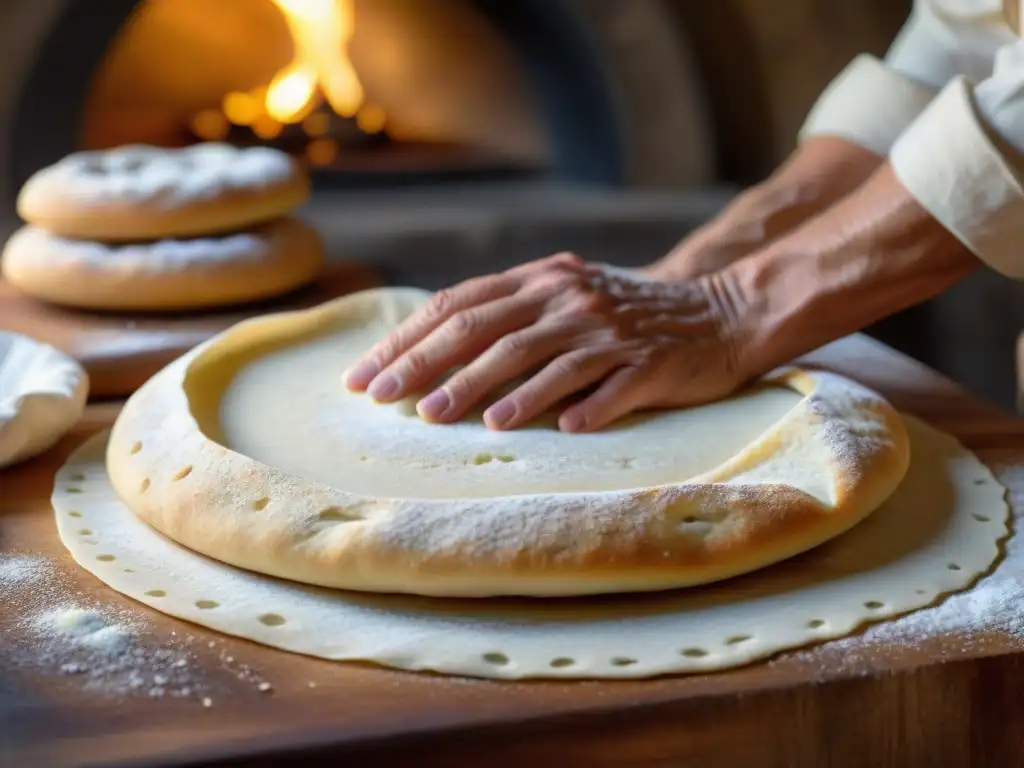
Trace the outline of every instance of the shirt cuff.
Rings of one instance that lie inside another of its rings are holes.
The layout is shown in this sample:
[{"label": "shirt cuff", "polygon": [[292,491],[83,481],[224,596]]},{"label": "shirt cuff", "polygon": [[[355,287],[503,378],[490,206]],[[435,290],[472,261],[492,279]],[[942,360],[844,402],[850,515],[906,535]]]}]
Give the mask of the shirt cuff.
[{"label": "shirt cuff", "polygon": [[921,205],[976,255],[997,271],[1014,278],[1024,278],[1024,190],[1011,166],[993,143],[976,113],[968,81],[961,77],[952,81],[895,144],[890,155],[890,161],[896,176]]},{"label": "shirt cuff", "polygon": [[865,54],[857,57],[831,82],[813,107],[799,133],[799,140],[803,141],[813,136],[828,135],[839,136],[855,143],[883,157],[887,156],[894,142],[925,108],[937,93],[935,89],[915,81],[887,67],[878,58]]}]

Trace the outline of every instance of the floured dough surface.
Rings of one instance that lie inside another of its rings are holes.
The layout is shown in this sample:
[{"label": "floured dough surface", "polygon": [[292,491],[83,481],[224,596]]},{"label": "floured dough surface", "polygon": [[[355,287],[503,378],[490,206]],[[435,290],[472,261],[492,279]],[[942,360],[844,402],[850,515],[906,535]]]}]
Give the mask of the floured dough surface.
[{"label": "floured dough surface", "polygon": [[911,418],[906,419],[913,460],[904,480],[883,506],[852,530],[800,556],[724,583],[666,593],[583,598],[467,600],[365,594],[309,587],[230,567],[200,555],[158,534],[128,509],[112,488],[105,467],[106,434],[97,435],[79,449],[57,475],[52,501],[60,536],[78,563],[111,587],[155,609],[217,630],[289,651],[336,660],[368,661],[396,668],[495,678],[634,678],[680,672],[703,672],[746,664],[785,649],[839,637],[868,622],[887,619],[930,604],[950,592],[966,588],[999,557],[999,543],[1008,533],[1005,490],[980,461],[947,435]]},{"label": "floured dough surface", "polygon": [[296,218],[284,217],[242,232],[219,236],[160,240],[135,244],[109,244],[64,238],[32,225],[23,227],[8,240],[3,251],[0,269],[5,279],[22,292],[45,301],[79,308],[109,310],[169,310],[214,307],[273,297],[295,289],[311,281],[319,271],[323,258],[323,244],[315,229]]},{"label": "floured dough surface", "polygon": [[375,405],[369,396],[347,392],[340,377],[346,365],[430,296],[416,289],[381,289],[353,295],[311,310],[267,316],[238,325],[157,374],[129,400],[114,426],[107,460],[114,487],[136,515],[177,542],[232,565],[312,584],[358,590],[455,596],[558,595],[655,590],[704,583],[750,571],[816,546],[854,526],[886,499],[902,478],[909,460],[906,433],[897,415],[880,396],[829,373],[787,370],[766,379],[763,386],[726,402],[698,408],[639,416],[594,435],[562,435],[550,419],[509,433],[489,431],[476,412],[456,425],[426,425],[414,413],[415,398],[393,405]]},{"label": "floured dough surface", "polygon": [[208,142],[174,150],[146,145],[126,145],[114,149],[73,153],[30,177],[18,195],[18,214],[28,222],[65,237],[120,242],[168,237],[197,236],[243,228],[287,213],[308,197],[308,180],[302,168],[284,152],[264,147],[238,148],[224,143]]},{"label": "floured dough surface", "polygon": [[[332,334],[261,357],[239,371],[226,389],[220,405],[220,425],[225,442],[236,451],[300,477],[367,496],[438,498],[484,498],[532,494],[612,491],[663,485],[694,477],[729,460],[801,402],[801,394],[782,386],[766,386],[710,406],[627,418],[609,430],[588,434],[567,434],[556,429],[554,414],[526,428],[499,433],[481,427],[481,410],[452,425],[424,423],[415,412],[416,396],[394,404],[376,404],[365,395],[338,388],[346,366],[387,330],[377,321],[354,334]],[[714,426],[714,439],[685,439],[686,435],[705,434],[709,424]],[[302,397],[281,397],[300,390]]]}]

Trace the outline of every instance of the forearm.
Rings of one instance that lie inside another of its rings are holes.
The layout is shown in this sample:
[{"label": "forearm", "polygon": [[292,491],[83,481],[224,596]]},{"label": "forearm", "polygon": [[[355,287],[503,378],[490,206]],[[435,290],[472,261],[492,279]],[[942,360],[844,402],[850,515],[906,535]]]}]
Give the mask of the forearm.
[{"label": "forearm", "polygon": [[648,273],[668,279],[690,277],[714,271],[768,245],[827,208],[862,184],[883,161],[879,156],[853,143],[835,137],[817,137],[805,141],[769,179],[739,195],[720,215],[682,242],[666,256],[646,269]]},{"label": "forearm", "polygon": [[885,164],[861,188],[823,214],[757,254],[724,270],[717,277],[724,293],[745,319],[737,324],[738,365],[749,375],[757,375],[830,341],[856,331],[888,315],[935,296],[978,268],[982,263],[911,196]]}]

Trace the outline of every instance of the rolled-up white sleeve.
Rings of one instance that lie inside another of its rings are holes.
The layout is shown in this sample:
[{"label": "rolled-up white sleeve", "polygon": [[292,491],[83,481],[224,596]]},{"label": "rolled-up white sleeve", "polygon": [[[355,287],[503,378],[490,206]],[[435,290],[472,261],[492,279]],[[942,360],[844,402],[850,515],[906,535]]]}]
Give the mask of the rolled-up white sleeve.
[{"label": "rolled-up white sleeve", "polygon": [[1019,41],[999,51],[992,75],[975,85],[967,76],[954,79],[897,141],[890,154],[890,162],[897,177],[910,192],[938,220],[989,266],[1008,276],[1024,280],[1024,76],[1024,42]]},{"label": "rolled-up white sleeve", "polygon": [[801,133],[803,138],[824,133],[839,134],[888,157],[894,172],[911,194],[938,220],[980,258],[1005,275],[1024,280],[1024,44],[1007,23],[1002,0],[916,0],[913,14],[882,61],[872,60],[870,65],[858,64],[859,59],[826,90]]},{"label": "rolled-up white sleeve", "polygon": [[859,56],[827,87],[810,112],[800,132],[800,140],[822,135],[840,136],[886,157],[898,138],[953,77],[964,75],[976,79],[986,77],[991,71],[996,50],[1013,38],[1002,17],[1001,0],[915,0],[912,13],[883,60],[867,54]]}]

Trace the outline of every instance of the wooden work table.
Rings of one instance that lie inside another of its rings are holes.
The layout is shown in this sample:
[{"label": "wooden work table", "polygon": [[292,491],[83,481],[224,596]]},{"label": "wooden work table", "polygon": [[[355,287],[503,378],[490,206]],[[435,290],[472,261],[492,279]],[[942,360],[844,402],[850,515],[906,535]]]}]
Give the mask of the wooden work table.
[{"label": "wooden work table", "polygon": [[[59,572],[85,594],[146,616],[148,641],[158,645],[171,635],[191,638],[196,667],[220,688],[210,708],[188,699],[106,696],[80,689],[74,677],[42,674],[17,662],[2,639],[19,633],[17,611],[0,608],[0,764],[14,766],[123,765],[477,765],[693,766],[1024,766],[1024,639],[991,631],[983,637],[952,634],[914,645],[870,646],[856,653],[821,646],[814,653],[791,653],[726,673],[631,682],[509,683],[456,679],[305,658],[228,637],[162,615],[109,590],[71,561],[57,538],[48,501],[54,472],[74,445],[115,418],[118,404],[91,405],[83,421],[53,452],[0,474],[0,550],[50,556]],[[1024,464],[1024,423],[968,395],[946,379],[872,341],[855,336],[816,353],[813,359],[879,390],[898,406],[953,434],[979,455],[1008,487],[1016,518],[1024,514]],[[225,653],[243,662],[274,686],[268,694],[224,671]],[[24,604],[31,594],[0,596],[8,604]]]}]

